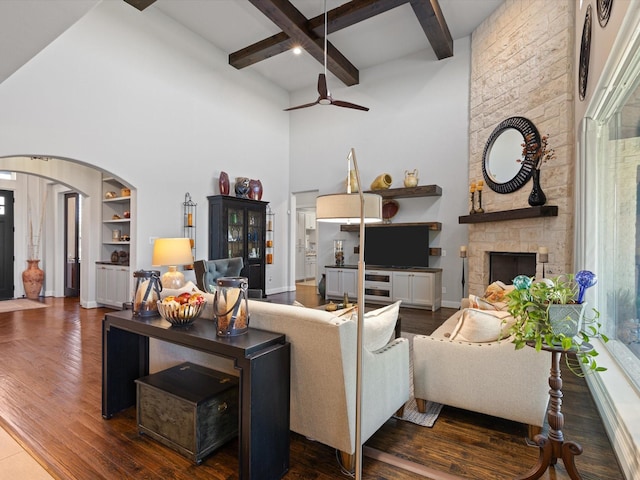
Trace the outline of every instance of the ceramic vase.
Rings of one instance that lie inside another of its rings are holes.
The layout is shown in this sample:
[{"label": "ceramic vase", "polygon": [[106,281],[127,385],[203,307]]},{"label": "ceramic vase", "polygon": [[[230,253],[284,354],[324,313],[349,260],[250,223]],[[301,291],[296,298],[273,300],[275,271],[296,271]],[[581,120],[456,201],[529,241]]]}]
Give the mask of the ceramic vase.
[{"label": "ceramic vase", "polygon": [[255,180],[251,179],[249,183],[249,197],[254,200],[261,200],[263,192],[263,188],[262,184],[260,180]]},{"label": "ceramic vase", "polygon": [[230,186],[228,174],[226,172],[222,171],[221,172],[219,178],[219,184],[220,194],[224,195],[228,195]]},{"label": "ceramic vase", "polygon": [[529,205],[533,207],[536,206],[543,206],[546,202],[546,196],[541,188],[540,183],[540,169],[533,169],[533,185],[532,190],[529,196],[528,201]]},{"label": "ceramic vase", "polygon": [[414,168],[413,172],[407,171],[405,171],[404,187],[408,188],[412,188],[417,186],[419,181],[418,176],[418,170]]},{"label": "ceramic vase", "polygon": [[44,272],[38,265],[40,260],[27,260],[28,266],[26,270],[22,274],[22,278],[26,297],[29,299],[37,300],[42,289],[44,278]]},{"label": "ceramic vase", "polygon": [[378,176],[371,184],[371,190],[380,190],[387,189],[391,186],[392,182],[392,176],[387,173],[383,173]]},{"label": "ceramic vase", "polygon": [[247,198],[250,190],[249,182],[251,181],[245,177],[236,177],[235,189],[236,197],[243,198]]},{"label": "ceramic vase", "polygon": [[326,274],[322,274],[322,276],[318,284],[318,291],[320,296],[324,299],[326,294]]}]

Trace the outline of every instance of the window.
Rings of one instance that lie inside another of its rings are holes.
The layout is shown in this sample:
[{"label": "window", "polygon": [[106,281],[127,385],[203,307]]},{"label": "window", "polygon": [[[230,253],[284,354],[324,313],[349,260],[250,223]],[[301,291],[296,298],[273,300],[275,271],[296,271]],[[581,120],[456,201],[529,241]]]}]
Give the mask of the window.
[{"label": "window", "polygon": [[640,54],[635,54],[635,58],[629,59],[608,95],[603,101],[591,129],[596,139],[594,149],[587,153],[586,188],[584,197],[594,208],[594,218],[586,220],[588,226],[585,230],[585,251],[592,251],[599,280],[597,292],[597,305],[600,312],[604,331],[611,340],[605,345],[635,385],[640,391]]}]

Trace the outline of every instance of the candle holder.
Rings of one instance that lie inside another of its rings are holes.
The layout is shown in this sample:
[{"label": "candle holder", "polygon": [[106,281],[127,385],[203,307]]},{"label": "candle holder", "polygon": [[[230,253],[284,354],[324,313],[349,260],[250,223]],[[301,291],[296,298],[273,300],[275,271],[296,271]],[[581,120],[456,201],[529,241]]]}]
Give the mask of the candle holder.
[{"label": "candle holder", "polygon": [[548,263],[548,253],[538,253],[538,259],[540,264],[541,262],[542,266],[542,278],[545,278],[545,264]]},{"label": "candle holder", "polygon": [[478,207],[479,208],[475,209],[475,213],[484,213],[484,209],[482,207],[482,190],[478,190]]},{"label": "candle holder", "polygon": [[470,195],[471,203],[470,214],[472,214],[476,213],[475,208],[475,192],[471,190]]}]

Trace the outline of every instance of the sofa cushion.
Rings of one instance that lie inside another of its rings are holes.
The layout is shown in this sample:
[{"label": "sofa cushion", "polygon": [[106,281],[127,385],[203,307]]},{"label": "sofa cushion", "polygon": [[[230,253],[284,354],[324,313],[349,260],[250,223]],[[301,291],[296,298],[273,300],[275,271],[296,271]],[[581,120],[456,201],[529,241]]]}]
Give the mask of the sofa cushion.
[{"label": "sofa cushion", "polygon": [[474,343],[481,343],[497,341],[500,338],[508,336],[508,331],[514,322],[513,318],[508,312],[498,311],[490,311],[471,308],[463,310],[453,331],[450,337],[451,340],[459,340]]},{"label": "sofa cushion", "polygon": [[363,347],[370,351],[374,351],[386,345],[392,336],[396,326],[401,300],[390,305],[369,312],[365,312],[364,316]]}]

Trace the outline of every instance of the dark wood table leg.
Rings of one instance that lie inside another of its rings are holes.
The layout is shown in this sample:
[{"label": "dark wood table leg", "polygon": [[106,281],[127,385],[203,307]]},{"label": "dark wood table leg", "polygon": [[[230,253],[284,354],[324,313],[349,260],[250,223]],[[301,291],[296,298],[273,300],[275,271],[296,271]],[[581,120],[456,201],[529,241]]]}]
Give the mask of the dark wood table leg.
[{"label": "dark wood table leg", "polygon": [[564,418],[561,411],[562,399],[562,383],[560,367],[561,349],[551,349],[552,357],[552,365],[549,379],[550,391],[550,401],[547,416],[550,427],[548,437],[538,435],[533,439],[540,449],[540,454],[537,464],[524,475],[516,478],[516,480],[535,480],[540,478],[549,467],[557,463],[558,458],[562,459],[571,480],[581,480],[582,478],[577,470],[574,457],[581,454],[583,450],[579,444],[571,441],[565,442],[562,431],[564,424]]}]

